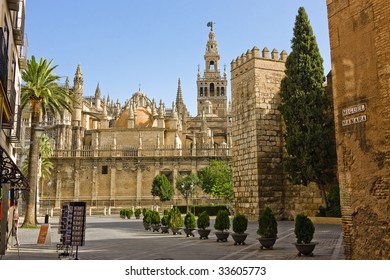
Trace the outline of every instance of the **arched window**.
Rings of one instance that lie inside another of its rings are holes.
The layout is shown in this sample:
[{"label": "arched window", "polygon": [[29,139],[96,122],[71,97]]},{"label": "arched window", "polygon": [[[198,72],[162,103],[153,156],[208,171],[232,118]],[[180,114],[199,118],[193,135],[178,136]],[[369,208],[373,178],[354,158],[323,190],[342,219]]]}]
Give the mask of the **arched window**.
[{"label": "arched window", "polygon": [[203,94],[203,88],[201,86],[200,91],[200,95],[202,98]]},{"label": "arched window", "polygon": [[214,61],[210,61],[210,66],[209,70],[212,71],[216,70],[215,69]]},{"label": "arched window", "polygon": [[204,96],[208,97],[207,96],[207,87],[205,87],[204,90]]},{"label": "arched window", "polygon": [[210,83],[210,96],[214,96],[215,91],[214,84],[215,83]]},{"label": "arched window", "polygon": [[224,96],[224,87],[221,87],[221,96]]}]

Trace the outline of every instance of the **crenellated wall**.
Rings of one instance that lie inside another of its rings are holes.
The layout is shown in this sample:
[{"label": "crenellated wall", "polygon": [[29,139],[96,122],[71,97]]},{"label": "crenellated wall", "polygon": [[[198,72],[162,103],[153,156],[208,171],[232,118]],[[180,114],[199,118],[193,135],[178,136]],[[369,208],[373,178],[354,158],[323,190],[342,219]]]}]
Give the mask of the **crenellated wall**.
[{"label": "crenellated wall", "polygon": [[310,215],[314,215],[321,204],[318,188],[312,185],[308,187],[288,185],[282,168],[283,152],[282,117],[277,107],[280,103],[279,90],[281,81],[284,77],[285,63],[287,56],[286,50],[280,53],[275,49],[270,54],[267,48],[263,49],[260,56],[260,50],[255,47],[231,62],[232,106],[233,121],[232,126],[232,161],[236,211],[246,214],[252,220],[257,220],[260,211],[267,206],[271,207],[279,219],[293,219],[296,214],[303,212]]}]

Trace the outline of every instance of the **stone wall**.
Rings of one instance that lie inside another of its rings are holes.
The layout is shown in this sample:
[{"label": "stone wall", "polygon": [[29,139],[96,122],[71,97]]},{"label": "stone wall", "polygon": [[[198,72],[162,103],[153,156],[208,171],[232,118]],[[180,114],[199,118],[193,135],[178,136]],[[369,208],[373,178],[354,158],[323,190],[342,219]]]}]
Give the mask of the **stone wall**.
[{"label": "stone wall", "polygon": [[[51,158],[54,165],[51,182],[45,182],[40,189],[40,207],[42,211],[53,208],[59,210],[63,203],[71,201],[86,201],[88,208],[92,208],[92,213],[103,213],[103,209],[107,208],[116,213],[123,207],[132,207],[151,208],[154,203],[151,193],[152,182],[156,175],[165,174],[174,186],[175,194],[172,200],[163,204],[156,197],[156,204],[165,208],[174,205],[185,205],[185,200],[175,187],[176,177],[181,174],[189,174],[210,165],[210,160],[215,158],[230,162],[230,157],[198,157],[183,156],[141,157],[136,156],[130,157],[109,157],[65,157]],[[213,203],[222,203],[217,199],[212,199],[199,188],[194,196],[190,199],[190,203],[200,204]]]},{"label": "stone wall", "polygon": [[390,259],[390,151],[390,73],[389,69],[390,57],[390,2],[386,0],[369,0],[343,1],[327,0],[333,79],[334,108],[338,162],[345,254],[348,259]]},{"label": "stone wall", "polygon": [[232,161],[236,211],[243,213],[253,220],[257,220],[260,211],[267,206],[271,207],[279,219],[293,219],[297,213],[303,212],[314,216],[321,204],[318,188],[314,187],[292,186],[286,181],[282,166],[283,154],[283,126],[281,114],[277,109],[280,102],[279,91],[280,83],[284,76],[286,54],[285,50],[279,55],[278,51],[274,49],[271,53],[271,58],[267,48],[263,49],[261,56],[258,48],[254,47],[251,51],[247,52],[231,62],[232,108],[233,121],[232,126]]}]

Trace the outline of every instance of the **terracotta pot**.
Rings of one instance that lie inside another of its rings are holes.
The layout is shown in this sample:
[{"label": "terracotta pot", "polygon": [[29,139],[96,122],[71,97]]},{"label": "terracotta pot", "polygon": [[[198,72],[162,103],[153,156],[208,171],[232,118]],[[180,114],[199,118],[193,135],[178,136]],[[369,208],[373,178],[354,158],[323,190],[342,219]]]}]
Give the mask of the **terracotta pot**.
[{"label": "terracotta pot", "polygon": [[245,245],[245,241],[248,235],[247,233],[241,233],[243,234],[235,233],[231,233],[231,235],[234,241],[235,241],[234,245]]},{"label": "terracotta pot", "polygon": [[258,239],[261,245],[260,249],[273,249],[273,245],[275,244],[277,238],[263,238],[262,237],[258,238]]}]

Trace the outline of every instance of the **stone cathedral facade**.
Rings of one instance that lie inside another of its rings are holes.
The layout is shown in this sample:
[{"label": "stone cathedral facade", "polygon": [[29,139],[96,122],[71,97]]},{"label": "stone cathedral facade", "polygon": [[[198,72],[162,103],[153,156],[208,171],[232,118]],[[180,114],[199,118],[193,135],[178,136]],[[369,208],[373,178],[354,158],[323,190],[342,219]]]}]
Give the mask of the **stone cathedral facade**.
[{"label": "stone cathedral facade", "polygon": [[[84,96],[82,67],[77,66],[72,89],[68,80],[65,87],[72,90],[73,97],[77,100],[72,114],[64,112],[62,117],[46,115],[41,118],[46,132],[52,139],[55,150],[52,160],[55,166],[51,178],[40,184],[39,195],[41,209],[59,209],[64,202],[75,201],[86,201],[91,213],[100,213],[104,210],[117,211],[122,207],[151,207],[153,200],[151,193],[152,181],[156,175],[165,174],[175,187],[176,176],[193,173],[210,164],[213,159],[223,160],[232,165],[235,200],[234,210],[247,215],[250,220],[257,220],[260,210],[269,205],[280,219],[293,219],[298,212],[314,216],[322,202],[317,186],[291,186],[286,182],[282,166],[283,155],[282,120],[277,108],[279,103],[278,91],[284,72],[287,54],[284,50],[279,54],[275,48],[271,53],[266,47],[261,51],[256,47],[231,62],[231,104],[228,104],[228,85],[226,67],[221,72],[218,45],[211,23],[210,28],[204,56],[205,69],[202,73],[198,67],[197,80],[197,116],[190,116],[183,99],[180,80],[178,82],[176,98],[169,108],[163,100],[150,100],[144,92],[138,90],[123,104],[101,96],[99,83],[93,96]],[[193,203],[218,202],[199,191],[193,198]],[[25,111],[23,119],[23,131],[28,137],[29,112]],[[177,192],[173,201],[165,204],[185,204],[184,200]]]},{"label": "stone cathedral facade", "polygon": [[[82,71],[79,64],[75,73],[72,87],[67,79],[65,87],[71,90],[73,97],[78,102],[73,104],[73,113],[63,112],[63,117],[47,115],[41,117],[46,133],[51,137],[55,152],[51,160],[55,166],[50,179],[40,183],[39,198],[40,209],[59,209],[64,202],[73,201],[86,201],[92,213],[101,213],[102,209],[117,211],[122,207],[150,207],[153,203],[151,188],[154,177],[159,174],[165,174],[174,187],[177,176],[195,172],[208,165],[213,158],[230,162],[231,137],[228,106],[226,68],[222,74],[219,64],[220,57],[214,31],[211,27],[206,45],[204,57],[205,65],[203,75],[198,68],[197,81],[197,115],[192,117],[187,110],[182,94],[180,78],[178,82],[176,100],[168,105],[162,100],[150,100],[145,92],[137,91],[123,104],[118,101],[114,102],[110,97],[102,98],[99,83],[93,96],[84,96]],[[26,139],[29,139],[29,112],[25,111],[23,117],[23,131]],[[193,198],[194,203],[210,203],[209,197],[199,191]],[[180,194],[175,194],[174,200],[166,204],[185,204]]]}]

